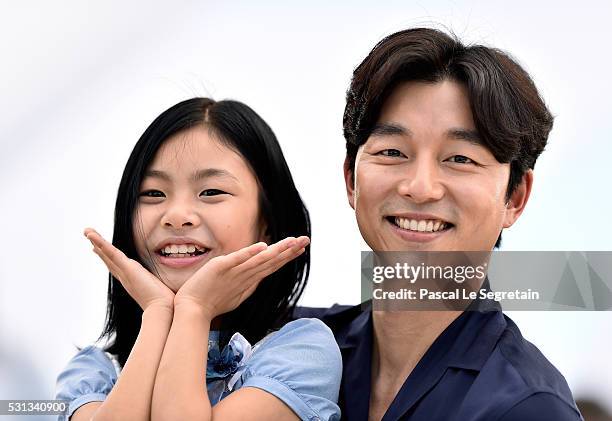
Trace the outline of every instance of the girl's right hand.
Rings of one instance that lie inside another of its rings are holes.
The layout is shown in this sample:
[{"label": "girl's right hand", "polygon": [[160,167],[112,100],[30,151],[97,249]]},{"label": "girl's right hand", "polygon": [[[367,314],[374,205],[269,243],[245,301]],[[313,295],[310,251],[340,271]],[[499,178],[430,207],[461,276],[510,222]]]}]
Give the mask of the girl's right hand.
[{"label": "girl's right hand", "polygon": [[122,285],[133,299],[139,304],[143,311],[152,306],[159,306],[173,311],[175,294],[167,286],[148,270],[142,266],[139,262],[129,258],[120,250],[104,239],[101,235],[91,228],[85,228],[84,233],[85,237],[90,240],[94,247],[93,251],[99,256],[113,276],[120,281]]}]

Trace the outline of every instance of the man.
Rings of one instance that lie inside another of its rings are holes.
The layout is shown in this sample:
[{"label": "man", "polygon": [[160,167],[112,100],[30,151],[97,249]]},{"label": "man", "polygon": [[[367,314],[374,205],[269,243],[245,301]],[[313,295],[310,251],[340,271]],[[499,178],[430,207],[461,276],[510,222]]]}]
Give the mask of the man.
[{"label": "man", "polygon": [[[515,223],[524,209],[531,191],[535,161],[545,147],[553,119],[528,74],[507,55],[498,50],[481,46],[463,46],[458,40],[437,30],[420,28],[397,32],[380,41],[355,71],[347,97],[344,124],[347,152],[344,168],[348,200],[355,213],[361,234],[373,251],[490,251],[501,243],[501,231]],[[330,309],[297,308],[297,317],[319,317],[332,328],[343,355],[344,370],[340,395],[340,405],[345,420],[577,420],[581,418],[564,378],[533,345],[525,340],[514,323],[499,311],[362,311],[361,307],[334,306]]]}]

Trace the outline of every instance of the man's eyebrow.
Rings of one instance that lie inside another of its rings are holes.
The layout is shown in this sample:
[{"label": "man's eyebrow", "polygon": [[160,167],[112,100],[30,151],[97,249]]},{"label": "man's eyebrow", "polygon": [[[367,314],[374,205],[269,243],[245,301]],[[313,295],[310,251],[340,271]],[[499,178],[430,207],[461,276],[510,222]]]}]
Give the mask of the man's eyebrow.
[{"label": "man's eyebrow", "polygon": [[371,131],[370,136],[383,136],[406,135],[412,135],[412,132],[406,127],[405,127],[400,124],[391,122],[387,122],[383,123],[378,123],[374,125]]},{"label": "man's eyebrow", "polygon": [[[205,169],[201,169],[192,174],[190,178],[190,182],[196,182],[200,181],[204,179],[216,177],[227,178],[233,179],[234,181],[238,181],[236,177],[229,172],[225,170],[216,168],[207,168]],[[144,177],[149,177],[161,179],[168,182],[172,180],[172,178],[169,174],[165,172],[160,170],[151,169],[145,172]]]},{"label": "man's eyebrow", "polygon": [[461,128],[453,128],[447,131],[447,137],[451,139],[460,140],[466,141],[473,144],[481,146],[485,146],[484,142],[483,142],[482,138],[476,130],[465,129]]},{"label": "man's eyebrow", "polygon": [[[399,135],[412,136],[412,133],[410,129],[398,123],[390,122],[383,123],[379,123],[375,124],[371,132],[370,136],[394,136]],[[476,145],[485,146],[483,141],[478,131],[464,128],[452,128],[446,131],[446,137],[455,140],[462,140]]]}]

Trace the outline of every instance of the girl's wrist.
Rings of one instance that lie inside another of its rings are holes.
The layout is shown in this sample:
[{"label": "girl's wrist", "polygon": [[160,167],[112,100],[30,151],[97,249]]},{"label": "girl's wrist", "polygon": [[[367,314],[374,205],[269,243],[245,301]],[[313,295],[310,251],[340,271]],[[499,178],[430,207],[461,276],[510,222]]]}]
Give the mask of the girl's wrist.
[{"label": "girl's wrist", "polygon": [[143,310],[143,315],[154,314],[160,316],[169,316],[171,319],[174,311],[174,309],[172,306],[160,305],[156,304],[152,304],[148,306]]},{"label": "girl's wrist", "polygon": [[202,304],[190,299],[174,299],[174,314],[187,314],[192,315],[196,317],[201,320],[206,321],[210,323],[216,316],[213,311]]}]

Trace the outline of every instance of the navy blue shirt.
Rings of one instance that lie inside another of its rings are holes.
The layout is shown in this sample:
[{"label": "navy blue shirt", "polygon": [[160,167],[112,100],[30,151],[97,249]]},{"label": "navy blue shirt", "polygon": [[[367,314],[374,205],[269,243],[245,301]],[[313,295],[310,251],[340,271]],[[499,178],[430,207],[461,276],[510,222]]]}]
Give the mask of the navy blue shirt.
[{"label": "navy blue shirt", "polygon": [[[534,345],[523,338],[517,326],[499,310],[483,312],[466,311],[451,323],[433,343],[408,377],[383,417],[382,421],[403,420],[452,420],[471,421],[494,420],[506,421],[555,420],[582,420],[565,379]],[[339,400],[343,420],[354,421],[368,419],[371,378],[371,368],[373,336],[371,309],[363,311],[360,305],[354,307],[335,305],[328,309],[299,307],[295,311],[296,317],[318,317],[331,328],[342,353],[343,371]]]}]

